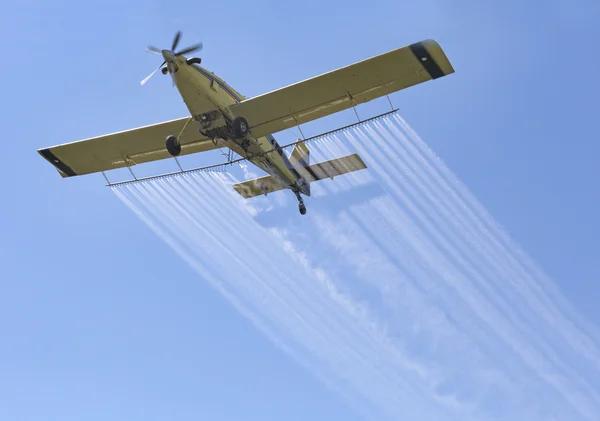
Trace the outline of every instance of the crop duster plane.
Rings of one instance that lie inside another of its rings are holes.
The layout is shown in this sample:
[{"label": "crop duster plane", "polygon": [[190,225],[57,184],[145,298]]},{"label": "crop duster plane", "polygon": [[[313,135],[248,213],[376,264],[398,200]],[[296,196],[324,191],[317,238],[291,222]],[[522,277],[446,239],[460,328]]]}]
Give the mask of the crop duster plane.
[{"label": "crop duster plane", "polygon": [[163,63],[140,84],[144,85],[160,68],[163,75],[170,75],[191,115],[187,117],[38,150],[41,155],[56,168],[62,177],[70,177],[105,171],[168,158],[226,147],[266,172],[266,176],[232,185],[245,199],[284,189],[290,189],[297,197],[301,215],[307,212],[301,195],[310,196],[310,183],[319,180],[366,168],[361,158],[355,154],[311,165],[308,148],[303,140],[296,142],[290,156],[286,155],[272,134],[355,106],[423,82],[436,79],[455,72],[440,45],[432,40],[424,40],[252,98],[245,98],[223,80],[200,65],[201,58],[185,56],[202,49],[202,42],[176,52],[181,35],[178,31],[170,49],[161,49],[149,46],[147,50],[163,57]]}]

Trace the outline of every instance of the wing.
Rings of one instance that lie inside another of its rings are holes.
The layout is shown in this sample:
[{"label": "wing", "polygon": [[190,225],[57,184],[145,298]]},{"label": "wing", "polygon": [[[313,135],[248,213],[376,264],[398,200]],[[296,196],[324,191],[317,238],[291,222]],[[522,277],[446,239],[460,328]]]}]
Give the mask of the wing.
[{"label": "wing", "polygon": [[196,123],[189,117],[179,119],[133,129],[38,150],[38,152],[58,170],[62,177],[68,177],[104,171],[172,157],[166,150],[165,143],[166,137],[170,135],[178,136],[181,132],[180,141],[182,145],[181,155],[211,150],[217,148],[215,143],[201,135],[197,130]]},{"label": "wing", "polygon": [[414,85],[454,73],[454,69],[438,43],[432,40],[425,40],[336,70],[232,105],[229,109],[234,115],[244,117],[248,121],[252,135],[257,138],[344,110],[356,105]]}]

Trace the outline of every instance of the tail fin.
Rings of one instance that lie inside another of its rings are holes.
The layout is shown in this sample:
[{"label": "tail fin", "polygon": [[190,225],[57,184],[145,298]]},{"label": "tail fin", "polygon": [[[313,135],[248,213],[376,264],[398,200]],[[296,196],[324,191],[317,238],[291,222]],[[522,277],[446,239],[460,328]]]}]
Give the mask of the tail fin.
[{"label": "tail fin", "polygon": [[310,183],[309,178],[305,177],[306,169],[310,164],[310,153],[306,143],[302,142],[298,142],[294,147],[289,159],[293,167],[297,170],[300,175],[305,181],[303,188],[303,193],[310,197]]},{"label": "tail fin", "polygon": [[310,154],[309,150],[307,146],[304,142],[300,142],[295,145],[293,150],[290,156],[290,161],[294,167],[302,167],[300,168],[306,167],[310,165]]}]

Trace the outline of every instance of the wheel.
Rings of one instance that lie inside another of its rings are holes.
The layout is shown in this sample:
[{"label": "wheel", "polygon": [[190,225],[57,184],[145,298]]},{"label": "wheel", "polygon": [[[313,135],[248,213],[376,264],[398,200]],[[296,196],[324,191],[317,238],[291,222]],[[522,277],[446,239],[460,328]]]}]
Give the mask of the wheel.
[{"label": "wheel", "polygon": [[166,148],[170,155],[174,156],[178,156],[181,152],[181,145],[180,143],[176,137],[172,135],[171,135],[166,138]]},{"label": "wheel", "polygon": [[242,117],[237,117],[233,120],[232,125],[232,127],[233,133],[236,138],[245,138],[248,134],[249,129],[248,128],[248,123],[246,119]]},{"label": "wheel", "polygon": [[300,203],[299,206],[299,210],[302,215],[305,215],[306,213],[306,208],[304,204],[305,203]]}]

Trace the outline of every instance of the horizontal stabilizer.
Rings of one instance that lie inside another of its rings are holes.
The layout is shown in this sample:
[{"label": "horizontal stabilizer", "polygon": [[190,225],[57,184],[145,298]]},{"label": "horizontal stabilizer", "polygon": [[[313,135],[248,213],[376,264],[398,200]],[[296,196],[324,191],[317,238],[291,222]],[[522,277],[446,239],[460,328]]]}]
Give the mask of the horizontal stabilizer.
[{"label": "horizontal stabilizer", "polygon": [[[357,153],[346,156],[302,167],[296,164],[295,168],[307,183],[328,178],[332,179],[337,176],[368,168]],[[285,189],[289,186],[279,183],[273,176],[265,176],[232,185],[233,188],[246,199],[261,195]],[[305,159],[308,159],[308,151],[307,149],[302,152]]]},{"label": "horizontal stabilizer", "polygon": [[332,179],[336,176],[368,168],[358,154],[354,154],[314,164],[301,168],[296,169],[307,182],[311,182],[328,178]]},{"label": "horizontal stabilizer", "polygon": [[277,182],[271,175],[262,177],[246,181],[241,183],[233,184],[233,188],[246,199],[261,195],[271,193],[286,188],[286,186]]}]

